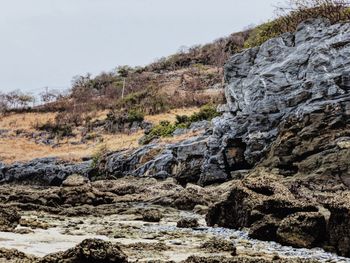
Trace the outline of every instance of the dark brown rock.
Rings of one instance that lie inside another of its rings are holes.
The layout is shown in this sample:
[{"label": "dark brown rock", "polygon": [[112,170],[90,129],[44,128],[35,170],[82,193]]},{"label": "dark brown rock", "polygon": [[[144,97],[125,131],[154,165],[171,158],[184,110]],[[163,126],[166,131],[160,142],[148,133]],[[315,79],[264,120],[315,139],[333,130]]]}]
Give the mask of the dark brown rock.
[{"label": "dark brown rock", "polygon": [[155,209],[149,209],[144,211],[143,210],[142,216],[143,220],[147,222],[160,222],[161,218],[162,220],[162,215],[160,211]]},{"label": "dark brown rock", "polygon": [[[317,212],[318,208],[313,204],[304,200],[297,200],[286,186],[278,182],[280,178],[263,170],[258,170],[244,180],[233,182],[227,196],[221,201],[217,203],[210,208],[206,217],[207,224],[210,226],[216,226],[238,229],[248,227],[250,236],[257,239],[268,241],[278,241],[277,233],[282,221],[290,216],[300,212]],[[313,227],[323,229],[318,235],[324,234],[324,230],[325,222],[320,219],[320,222],[315,219],[318,222],[313,222],[310,215],[310,221],[306,220],[303,222],[301,217],[295,217],[301,220],[300,224],[295,225],[295,232],[300,231],[300,233],[307,231],[307,227],[311,228]],[[319,235],[314,240],[310,237],[311,244],[307,243],[308,246],[314,246],[320,244]]]},{"label": "dark brown rock", "polygon": [[21,218],[16,209],[9,207],[0,207],[0,231],[11,231],[15,229],[15,228],[18,224]]},{"label": "dark brown rock", "polygon": [[280,224],[277,231],[277,239],[281,244],[288,245],[295,247],[306,248],[310,248],[320,246],[325,242],[327,237],[326,228],[326,221],[323,215],[319,213],[315,212],[300,212],[291,215],[283,219]]},{"label": "dark brown rock", "polygon": [[280,220],[274,217],[270,216],[265,216],[265,217],[252,225],[249,231],[249,236],[253,238],[265,241],[268,241],[277,240],[277,229],[279,228]]},{"label": "dark brown rock", "polygon": [[74,248],[67,250],[67,251],[49,255],[45,257],[38,262],[42,263],[127,263],[127,256],[120,250],[119,246],[111,243],[96,239],[89,239],[85,240]]},{"label": "dark brown rock", "polygon": [[180,228],[194,228],[199,226],[198,220],[195,218],[184,218],[180,219],[177,223],[177,227]]},{"label": "dark brown rock", "polygon": [[350,215],[349,200],[349,195],[345,195],[347,196],[342,196],[332,204],[329,207],[331,214],[329,221],[328,227],[329,231],[329,241],[330,245],[334,247],[339,255],[343,256],[350,257]]}]

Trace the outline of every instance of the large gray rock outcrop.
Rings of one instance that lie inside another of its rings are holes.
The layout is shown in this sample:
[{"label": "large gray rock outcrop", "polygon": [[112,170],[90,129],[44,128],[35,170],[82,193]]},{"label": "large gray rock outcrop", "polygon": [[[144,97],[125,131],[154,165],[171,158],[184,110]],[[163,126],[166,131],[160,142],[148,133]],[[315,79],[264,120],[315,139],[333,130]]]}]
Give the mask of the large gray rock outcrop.
[{"label": "large gray rock outcrop", "polygon": [[128,175],[141,177],[142,176],[153,177],[159,179],[164,179],[168,177],[174,177],[179,183],[184,184],[191,182],[198,182],[205,153],[207,149],[207,140],[208,136],[198,136],[179,143],[164,145],[160,145],[154,144],[141,147],[135,150],[128,150],[114,153],[108,156],[100,163],[99,170],[100,173],[116,177],[122,177]]},{"label": "large gray rock outcrop", "polygon": [[0,165],[0,183],[25,182],[30,184],[34,184],[51,185],[58,186],[70,175],[77,174],[82,175],[87,177],[89,172],[91,169],[91,161],[88,161],[80,163],[70,163],[59,160],[55,158],[44,158],[40,159],[35,159],[31,161],[24,163],[15,163],[11,165],[3,166]]},{"label": "large gray rock outcrop", "polygon": [[[298,28],[297,32],[285,34],[268,41],[261,46],[247,50],[232,57],[225,66],[226,92],[227,105],[223,107],[224,111],[223,117],[219,117],[213,121],[214,127],[213,135],[210,140],[206,161],[202,169],[201,181],[203,184],[228,177],[229,171],[240,169],[244,167],[256,165],[266,154],[279,132],[278,128],[281,122],[289,118],[301,118],[308,114],[324,112],[328,107],[339,108],[345,117],[350,114],[350,98],[349,94],[350,86],[350,23],[330,25],[326,20],[318,19],[303,22]],[[244,153],[244,160],[233,160],[226,154],[237,147],[237,142]]]}]

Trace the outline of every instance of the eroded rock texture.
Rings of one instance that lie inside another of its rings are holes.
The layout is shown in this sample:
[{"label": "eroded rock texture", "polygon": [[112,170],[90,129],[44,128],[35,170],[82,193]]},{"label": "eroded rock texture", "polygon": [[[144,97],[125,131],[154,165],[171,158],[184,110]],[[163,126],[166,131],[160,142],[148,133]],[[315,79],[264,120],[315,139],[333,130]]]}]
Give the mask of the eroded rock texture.
[{"label": "eroded rock texture", "polygon": [[[338,24],[330,26],[327,21],[319,19],[302,23],[295,34],[286,34],[268,41],[260,47],[249,49],[232,57],[225,67],[227,85],[226,94],[227,104],[224,108],[224,116],[214,120],[214,133],[210,140],[207,158],[200,181],[205,184],[214,180],[222,180],[225,172],[236,170],[259,163],[271,149],[271,144],[275,142],[270,157],[269,165],[280,168],[288,175],[300,172],[308,173],[313,172],[327,176],[336,174],[336,170],[340,170],[342,180],[347,183],[348,166],[343,161],[347,157],[349,135],[347,131],[350,108],[349,98],[350,80],[350,24]],[[237,152],[237,143],[239,149],[244,150],[244,158],[232,158],[231,150]],[[333,162],[341,162],[335,168]],[[321,162],[315,161],[321,158]]]},{"label": "eroded rock texture", "polygon": [[237,229],[244,228],[250,228],[249,235],[253,238],[268,241],[278,241],[283,244],[298,247],[309,247],[321,246],[327,240],[326,229],[326,220],[324,215],[318,212],[317,204],[298,199],[294,196],[286,186],[280,183],[281,177],[261,171],[242,181],[233,181],[226,196],[219,202],[210,208],[206,218],[208,225]]},{"label": "eroded rock texture", "polygon": [[127,257],[121,250],[119,246],[108,242],[97,239],[88,239],[85,240],[74,248],[67,250],[67,251],[49,255],[37,261],[41,263],[51,263],[55,262],[60,263],[60,262],[71,263],[128,263]]}]

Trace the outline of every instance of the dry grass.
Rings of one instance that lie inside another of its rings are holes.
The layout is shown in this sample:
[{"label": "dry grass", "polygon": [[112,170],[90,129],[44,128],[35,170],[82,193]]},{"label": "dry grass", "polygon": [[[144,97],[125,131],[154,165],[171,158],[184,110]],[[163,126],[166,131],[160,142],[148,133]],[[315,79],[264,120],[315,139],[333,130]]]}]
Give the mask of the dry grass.
[{"label": "dry grass", "polygon": [[34,130],[33,127],[36,123],[45,123],[49,121],[49,120],[53,121],[55,119],[56,113],[24,113],[20,114],[11,114],[6,116],[0,117],[0,129],[18,130],[22,129],[27,131],[31,131]]},{"label": "dry grass", "polygon": [[18,161],[28,161],[35,158],[52,157],[57,157],[65,160],[74,161],[79,161],[84,157],[93,155],[99,148],[101,144],[106,144],[108,149],[113,151],[137,147],[138,141],[143,134],[141,130],[140,132],[129,135],[125,134],[111,135],[104,135],[102,143],[89,142],[84,144],[76,145],[72,145],[70,141],[62,142],[59,146],[54,148],[48,145],[37,144],[24,138],[12,138],[0,139],[0,161],[7,163],[12,163]]},{"label": "dry grass", "polygon": [[176,120],[176,115],[191,115],[194,113],[199,112],[199,108],[193,107],[191,108],[184,108],[176,109],[172,110],[167,113],[166,113],[155,115],[146,116],[145,119],[145,120],[155,124],[157,124],[161,121],[165,121],[164,120],[171,122],[175,122]]},{"label": "dry grass", "polygon": [[[59,146],[55,147],[48,145],[38,144],[28,139],[14,136],[14,131],[21,129],[29,132],[34,131],[33,127],[35,123],[43,123],[55,118],[55,113],[27,113],[23,114],[14,114],[0,118],[0,129],[8,129],[12,135],[6,138],[0,138],[0,161],[6,163],[11,163],[19,161],[28,161],[35,158],[52,157],[57,157],[65,160],[74,161],[78,161],[85,157],[93,155],[99,148],[101,144],[105,144],[110,151],[115,151],[125,149],[131,149],[139,146],[138,141],[143,135],[143,131],[130,134],[101,134],[102,138],[101,142],[95,142],[91,141],[84,144],[71,144],[74,142],[79,142],[81,138],[80,136],[70,139],[63,140],[59,142]],[[173,123],[176,119],[176,115],[190,115],[200,110],[197,108],[185,108],[172,110],[167,113],[145,117],[146,120],[156,124],[163,120],[167,120]],[[181,141],[190,135],[183,135],[177,137],[161,139],[161,143],[167,143]],[[107,111],[96,113],[96,119],[103,119],[106,115]]]}]

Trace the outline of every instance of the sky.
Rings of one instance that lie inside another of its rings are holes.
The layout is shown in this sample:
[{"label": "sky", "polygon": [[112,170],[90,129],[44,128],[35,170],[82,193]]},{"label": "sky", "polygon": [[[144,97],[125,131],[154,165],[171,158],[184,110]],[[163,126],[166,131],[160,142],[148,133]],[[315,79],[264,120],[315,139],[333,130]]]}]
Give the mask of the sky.
[{"label": "sky", "polygon": [[158,58],[175,53],[183,46],[189,47],[198,44],[204,44],[219,38],[241,30],[251,25],[262,23],[273,17],[274,6],[282,0],[97,0],[0,0],[0,92],[6,92],[17,89],[35,94],[43,91],[45,87],[62,90],[68,89],[74,76],[88,73],[97,74],[103,71],[109,71],[120,65],[145,65],[154,61]]}]

